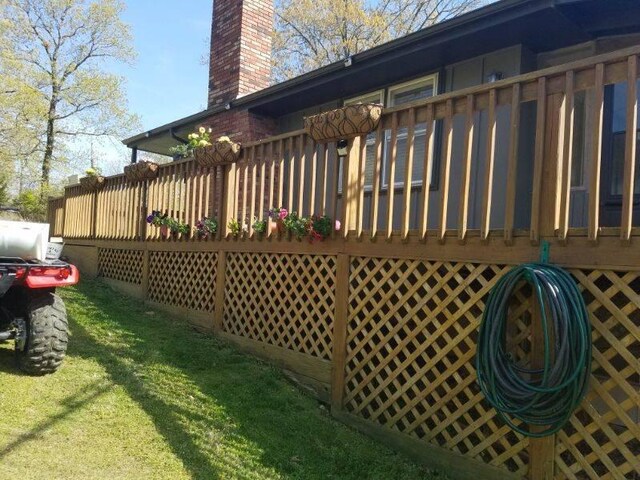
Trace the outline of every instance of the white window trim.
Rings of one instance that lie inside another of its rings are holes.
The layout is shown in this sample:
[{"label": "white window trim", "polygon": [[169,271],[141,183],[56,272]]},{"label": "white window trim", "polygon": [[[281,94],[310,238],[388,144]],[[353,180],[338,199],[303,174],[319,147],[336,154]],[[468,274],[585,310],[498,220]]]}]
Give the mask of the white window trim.
[{"label": "white window trim", "polygon": [[[393,108],[393,95],[400,92],[414,89],[417,86],[427,83],[433,83],[433,96],[438,95],[438,72],[430,75],[389,87],[387,94],[387,105]],[[390,133],[385,133],[383,158],[381,175],[382,177],[381,187],[386,190],[389,186],[388,171],[389,148]],[[426,135],[426,128],[419,128],[414,133],[414,142],[416,137],[420,135]],[[422,180],[411,180],[411,187],[418,187],[422,185]],[[403,188],[404,180],[398,182],[394,182],[394,189]],[[432,183],[433,169],[433,160],[431,164],[432,171],[430,172],[429,185],[429,189]],[[408,134],[397,134],[397,140],[406,138]],[[435,150],[435,141],[432,145],[432,149]],[[430,153],[433,155],[433,151]]]},{"label": "white window trim", "polygon": [[[379,89],[381,90],[377,90],[351,98],[344,100],[344,105],[351,105],[359,103],[369,103],[369,99],[374,96],[378,97],[378,103],[384,105],[384,101],[385,93],[384,89]],[[363,101],[366,100],[366,102]]]}]

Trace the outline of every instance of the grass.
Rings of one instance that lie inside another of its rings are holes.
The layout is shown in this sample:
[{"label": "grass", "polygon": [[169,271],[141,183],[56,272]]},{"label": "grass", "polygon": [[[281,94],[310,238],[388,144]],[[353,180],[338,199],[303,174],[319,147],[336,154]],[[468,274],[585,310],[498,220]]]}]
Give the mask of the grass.
[{"label": "grass", "polygon": [[0,423],[0,478],[129,479],[231,479],[430,479],[441,478],[330,418],[325,408],[290,384],[276,369],[242,354],[222,342],[191,330],[184,324],[121,295],[98,282],[84,281],[80,287],[60,291],[67,305],[72,335],[67,359],[58,373],[40,378],[24,376],[16,370],[10,344],[0,347],[0,403],[3,419]]}]

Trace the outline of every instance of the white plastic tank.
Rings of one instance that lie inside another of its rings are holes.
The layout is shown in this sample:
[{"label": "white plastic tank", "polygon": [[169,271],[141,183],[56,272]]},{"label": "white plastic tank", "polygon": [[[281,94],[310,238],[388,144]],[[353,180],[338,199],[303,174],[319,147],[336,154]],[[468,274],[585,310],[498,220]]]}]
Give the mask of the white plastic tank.
[{"label": "white plastic tank", "polygon": [[36,260],[43,261],[46,259],[49,231],[49,225],[41,223],[17,222],[0,220],[0,257],[18,257],[27,260]]}]

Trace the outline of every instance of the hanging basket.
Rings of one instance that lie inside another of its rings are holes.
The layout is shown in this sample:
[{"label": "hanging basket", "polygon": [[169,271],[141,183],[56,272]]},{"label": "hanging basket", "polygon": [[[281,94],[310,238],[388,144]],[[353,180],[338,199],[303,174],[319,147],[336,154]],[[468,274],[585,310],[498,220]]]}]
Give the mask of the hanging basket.
[{"label": "hanging basket", "polygon": [[240,152],[241,144],[227,141],[214,141],[211,145],[204,147],[197,147],[194,151],[194,156],[197,163],[204,167],[209,167],[234,163],[238,160]]},{"label": "hanging basket", "polygon": [[367,134],[376,129],[380,120],[382,113],[382,105],[369,103],[344,106],[340,108],[308,117],[304,118],[304,127],[308,134],[317,142],[326,142],[347,139],[362,135]]},{"label": "hanging basket", "polygon": [[105,184],[105,177],[101,176],[88,176],[80,179],[80,184],[82,188],[86,191],[95,191],[99,190],[103,188]]},{"label": "hanging basket", "polygon": [[142,181],[157,178],[159,171],[159,165],[156,163],[148,161],[142,161],[128,165],[124,167],[124,174],[128,181],[133,182]]}]

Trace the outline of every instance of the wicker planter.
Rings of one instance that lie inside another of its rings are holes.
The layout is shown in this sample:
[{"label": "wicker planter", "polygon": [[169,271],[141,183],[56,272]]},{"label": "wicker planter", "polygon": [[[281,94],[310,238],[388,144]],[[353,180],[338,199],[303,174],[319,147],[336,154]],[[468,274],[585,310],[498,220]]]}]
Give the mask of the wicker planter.
[{"label": "wicker planter", "polygon": [[317,142],[326,142],[347,139],[362,135],[367,134],[376,129],[380,120],[382,113],[382,105],[378,104],[357,104],[350,105],[309,117],[305,117],[304,124],[307,133]]},{"label": "wicker planter", "polygon": [[153,162],[145,161],[141,161],[136,163],[125,166],[124,171],[125,177],[131,182],[142,181],[155,178],[158,176],[159,170],[158,172],[159,165]]},{"label": "wicker planter", "polygon": [[80,179],[80,184],[83,189],[87,191],[95,191],[100,189],[104,187],[105,178],[102,176],[88,176]]},{"label": "wicker planter", "polygon": [[234,163],[238,160],[241,147],[240,144],[232,142],[220,142],[216,141],[212,145],[204,147],[197,147],[194,151],[194,156],[197,163],[204,167],[209,167]]}]

